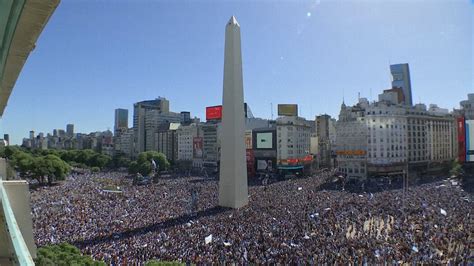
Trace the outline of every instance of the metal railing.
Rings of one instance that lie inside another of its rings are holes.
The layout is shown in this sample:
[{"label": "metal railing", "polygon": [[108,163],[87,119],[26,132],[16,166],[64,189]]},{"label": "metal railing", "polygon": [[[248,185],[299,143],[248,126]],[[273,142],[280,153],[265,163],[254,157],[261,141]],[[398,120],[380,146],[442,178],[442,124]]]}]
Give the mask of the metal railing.
[{"label": "metal railing", "polygon": [[8,230],[7,230],[10,237],[10,240],[13,246],[14,251],[15,255],[14,259],[17,265],[35,265],[17,222],[13,211],[6,191],[3,185],[3,181],[0,176],[0,200],[2,204],[4,215]]}]

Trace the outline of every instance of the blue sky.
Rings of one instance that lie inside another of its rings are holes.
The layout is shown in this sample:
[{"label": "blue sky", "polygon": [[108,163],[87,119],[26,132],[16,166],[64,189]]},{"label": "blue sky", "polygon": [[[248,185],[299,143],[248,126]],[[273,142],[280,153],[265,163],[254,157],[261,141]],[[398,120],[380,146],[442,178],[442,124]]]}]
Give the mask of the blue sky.
[{"label": "blue sky", "polygon": [[222,95],[224,40],[225,25],[231,15],[235,15],[241,26],[245,101],[249,103],[255,116],[270,118],[272,102],[275,110],[278,103],[297,103],[300,107],[300,114],[308,119],[324,112],[336,117],[344,94],[346,104],[356,103],[358,91],[364,97],[375,99],[380,92],[390,86],[389,63],[410,63],[414,102],[435,103],[446,108],[454,108],[473,91],[473,3],[467,0],[433,1],[327,1],[323,0],[303,1],[106,1],[63,0],[40,37],[21,74],[0,123],[0,133],[9,133],[13,142],[19,144],[30,130],[50,132],[55,128],[65,128],[67,123],[74,123],[76,132],[86,132],[113,129],[114,108],[128,108],[131,122],[133,102],[162,96],[168,98],[173,111],[191,111],[192,115],[204,118],[205,106],[220,104]]}]

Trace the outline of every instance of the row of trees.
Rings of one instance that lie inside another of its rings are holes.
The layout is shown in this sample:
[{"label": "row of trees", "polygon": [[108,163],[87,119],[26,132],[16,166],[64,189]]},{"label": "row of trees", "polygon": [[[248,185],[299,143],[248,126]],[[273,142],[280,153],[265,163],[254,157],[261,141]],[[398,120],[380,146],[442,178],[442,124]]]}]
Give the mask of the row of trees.
[{"label": "row of trees", "polygon": [[112,157],[90,150],[62,150],[48,149],[44,150],[38,149],[27,149],[16,146],[8,146],[0,149],[0,157],[6,158],[11,166],[23,177],[28,177],[37,179],[43,185],[47,179],[49,185],[56,180],[63,180],[70,171],[71,166],[81,168],[89,168],[95,172],[105,168],[111,169],[128,168],[130,174],[134,174],[139,173],[145,176],[149,175],[153,171],[152,160],[154,160],[159,168],[157,171],[169,170],[170,164],[165,155],[155,151],[141,152],[136,161],[132,161],[121,154],[116,155]]},{"label": "row of trees", "polygon": [[[51,245],[39,248],[37,252],[37,257],[35,260],[35,264],[40,266],[61,265],[77,265],[98,266],[107,265],[102,261],[97,261],[93,260],[90,256],[82,255],[78,248],[67,243],[63,243],[58,245]],[[177,266],[186,265],[183,263],[152,260],[145,263],[146,266]]]},{"label": "row of trees", "polygon": [[42,155],[29,153],[15,146],[8,146],[0,150],[0,156],[6,158],[11,167],[12,167],[23,177],[28,177],[37,179],[40,184],[45,184],[46,180],[50,184],[57,180],[64,180],[66,176],[71,170],[70,166],[58,156],[53,154],[48,154]]}]

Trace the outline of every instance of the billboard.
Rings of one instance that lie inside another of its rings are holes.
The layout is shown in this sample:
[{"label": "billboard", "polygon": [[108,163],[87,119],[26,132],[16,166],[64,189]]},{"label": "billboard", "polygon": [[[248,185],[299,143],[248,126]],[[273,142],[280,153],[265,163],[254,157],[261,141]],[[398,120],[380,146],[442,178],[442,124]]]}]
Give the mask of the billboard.
[{"label": "billboard", "polygon": [[298,116],[298,105],[296,104],[278,104],[278,115],[281,116]]},{"label": "billboard", "polygon": [[361,156],[366,154],[366,151],[364,150],[340,150],[335,152],[337,153],[335,154],[340,155],[350,155]]},{"label": "billboard", "polygon": [[218,120],[222,119],[222,106],[220,105],[216,106],[214,106],[206,107],[206,120]]},{"label": "billboard", "polygon": [[245,132],[245,142],[246,148],[247,150],[252,149],[252,132],[253,131],[249,130]]},{"label": "billboard", "polygon": [[[206,107],[206,120],[221,120],[222,118],[222,109],[223,109],[222,105],[216,105],[218,106],[214,106]],[[247,118],[248,116],[248,107],[247,103],[244,103],[244,117]]]},{"label": "billboard", "polygon": [[474,162],[474,120],[466,120],[465,123],[465,127],[466,133],[465,137],[466,141],[466,162]]},{"label": "billboard", "polygon": [[464,117],[458,117],[457,120],[458,146],[458,161],[461,162],[465,162],[466,160],[466,134],[465,121]]},{"label": "billboard", "polygon": [[256,148],[259,149],[272,149],[273,147],[273,132],[258,132],[256,135]]},{"label": "billboard", "polygon": [[274,149],[275,147],[276,140],[274,135],[275,131],[266,131],[262,132],[256,132],[254,136],[255,140],[255,149],[260,150],[267,150]]},{"label": "billboard", "polygon": [[203,138],[201,137],[194,137],[193,140],[193,158],[198,159],[199,159],[203,157]]}]

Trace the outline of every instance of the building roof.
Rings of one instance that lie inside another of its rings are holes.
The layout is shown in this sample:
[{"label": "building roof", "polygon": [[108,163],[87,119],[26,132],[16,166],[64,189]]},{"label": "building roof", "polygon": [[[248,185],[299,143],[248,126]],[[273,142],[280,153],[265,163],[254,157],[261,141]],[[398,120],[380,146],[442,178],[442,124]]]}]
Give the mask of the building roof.
[{"label": "building roof", "polygon": [[14,86],[21,71],[30,53],[35,47],[37,39],[47,23],[50,17],[58,5],[61,0],[5,0],[0,2],[0,98],[0,116],[2,116]]}]

